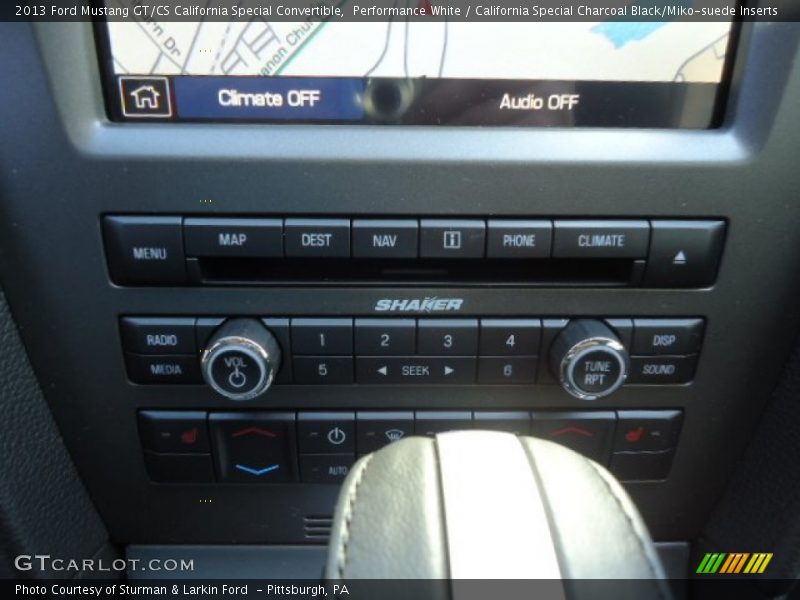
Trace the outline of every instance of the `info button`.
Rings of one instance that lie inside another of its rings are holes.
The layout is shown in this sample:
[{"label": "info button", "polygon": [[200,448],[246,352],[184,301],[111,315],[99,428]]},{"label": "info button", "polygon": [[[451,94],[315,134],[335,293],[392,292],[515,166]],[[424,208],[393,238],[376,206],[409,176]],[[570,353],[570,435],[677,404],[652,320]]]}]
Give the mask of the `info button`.
[{"label": "info button", "polygon": [[554,224],[553,257],[578,259],[589,258],[641,259],[647,256],[650,234],[650,224],[646,221],[582,221],[556,220]]},{"label": "info button", "polygon": [[350,221],[346,219],[285,219],[285,253],[287,257],[350,257]]}]

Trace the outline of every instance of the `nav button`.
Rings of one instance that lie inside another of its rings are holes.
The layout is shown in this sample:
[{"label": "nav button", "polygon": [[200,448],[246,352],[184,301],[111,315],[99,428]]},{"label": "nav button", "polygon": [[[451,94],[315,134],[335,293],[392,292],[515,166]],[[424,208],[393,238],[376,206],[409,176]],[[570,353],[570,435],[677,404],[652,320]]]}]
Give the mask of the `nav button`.
[{"label": "nav button", "polygon": [[416,220],[353,220],[352,237],[353,256],[360,258],[413,258],[417,257],[418,237],[418,224]]}]

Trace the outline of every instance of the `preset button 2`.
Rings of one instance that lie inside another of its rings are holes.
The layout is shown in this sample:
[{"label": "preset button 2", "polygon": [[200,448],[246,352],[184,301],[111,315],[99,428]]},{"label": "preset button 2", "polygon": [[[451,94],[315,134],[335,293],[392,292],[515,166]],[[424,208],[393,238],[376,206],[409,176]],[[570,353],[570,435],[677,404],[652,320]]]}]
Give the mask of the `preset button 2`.
[{"label": "preset button 2", "polygon": [[358,355],[406,355],[415,353],[416,343],[416,321],[412,319],[355,319],[355,350]]}]

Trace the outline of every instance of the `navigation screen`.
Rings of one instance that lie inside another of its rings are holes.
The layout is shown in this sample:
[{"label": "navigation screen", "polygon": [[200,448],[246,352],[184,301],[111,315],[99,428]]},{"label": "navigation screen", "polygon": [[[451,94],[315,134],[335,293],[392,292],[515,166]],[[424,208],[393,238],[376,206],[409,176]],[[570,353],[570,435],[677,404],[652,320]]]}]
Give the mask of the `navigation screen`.
[{"label": "navigation screen", "polygon": [[[442,125],[572,126],[706,128],[715,126],[732,34],[732,22],[624,22],[618,21],[566,22],[473,22],[438,20],[430,22],[393,16],[382,21],[352,22],[324,19],[300,21],[272,20],[265,16],[248,20],[159,21],[156,17],[108,21],[98,26],[100,44],[107,56],[109,111],[113,120],[140,120]],[[114,6],[136,6],[142,0],[116,0]]]}]

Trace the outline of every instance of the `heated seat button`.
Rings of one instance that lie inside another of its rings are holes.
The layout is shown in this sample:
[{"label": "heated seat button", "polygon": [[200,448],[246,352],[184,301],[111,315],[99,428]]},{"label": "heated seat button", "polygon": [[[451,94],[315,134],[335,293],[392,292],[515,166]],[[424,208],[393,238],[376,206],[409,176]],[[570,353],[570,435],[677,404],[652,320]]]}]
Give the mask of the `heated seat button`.
[{"label": "heated seat button", "polygon": [[479,357],[478,376],[478,384],[530,384],[535,382],[537,369],[537,356],[495,357],[484,357]]},{"label": "heated seat button", "polygon": [[295,356],[293,360],[294,383],[304,385],[327,385],[350,384],[354,383],[353,358],[349,356]]},{"label": "heated seat button", "polygon": [[425,219],[420,222],[420,256],[424,258],[482,258],[485,253],[485,241],[486,229],[485,222],[481,220],[435,220]]},{"label": "heated seat button", "polygon": [[487,258],[550,258],[553,223],[550,221],[499,220],[489,220],[487,232]]},{"label": "heated seat button", "polygon": [[236,482],[268,483],[293,481],[295,477],[293,468],[294,428],[294,413],[213,413],[208,417],[214,448],[218,478],[223,481]]},{"label": "heated seat button", "polygon": [[696,354],[686,356],[631,356],[630,361],[630,372],[626,383],[633,384],[651,384],[656,385],[681,384],[690,383],[694,379],[698,358]]},{"label": "heated seat button", "polygon": [[365,319],[355,319],[355,345],[356,353],[362,355],[405,355],[414,354],[416,347],[416,321],[412,319]]},{"label": "heated seat button", "polygon": [[625,451],[658,451],[670,449],[677,445],[682,419],[682,412],[674,410],[656,410],[652,411],[617,411],[618,422],[613,446],[614,452]]},{"label": "heated seat button", "polygon": [[209,453],[209,445],[206,422],[207,413],[203,412],[187,411],[140,411],[138,420],[140,436],[144,447],[148,450],[160,453]]},{"label": "heated seat button", "polygon": [[187,356],[181,355],[141,355],[127,353],[125,357],[128,375],[132,382],[142,384],[199,384],[203,382],[198,357],[194,355]]},{"label": "heated seat button", "polygon": [[415,435],[430,436],[449,431],[468,430],[473,429],[473,422],[472,413],[468,411],[417,411],[415,414]]},{"label": "heated seat button", "polygon": [[541,321],[537,319],[481,319],[480,326],[480,354],[486,356],[521,355],[538,355],[541,335]]},{"label": "heated seat button", "polygon": [[357,453],[362,454],[369,453],[389,444],[411,436],[414,432],[414,417],[413,412],[381,412],[363,411],[356,414],[357,445]]},{"label": "heated seat button", "polygon": [[477,354],[478,346],[478,319],[420,319],[418,325],[418,354],[431,356],[450,355],[473,356]]},{"label": "heated seat button", "polygon": [[181,217],[129,216],[109,216],[104,219],[103,226],[107,256],[112,279],[119,284],[179,284],[186,282],[186,276]]},{"label": "heated seat button", "polygon": [[283,256],[283,222],[278,219],[228,219],[206,218],[186,218],[183,225],[186,255],[194,257],[250,257],[254,258]]},{"label": "heated seat button", "polygon": [[578,259],[587,258],[608,258],[629,259],[646,258],[650,235],[650,224],[646,221],[582,221],[556,220],[554,224],[553,257]]},{"label": "heated seat button", "polygon": [[302,483],[323,483],[332,484],[341,483],[345,478],[349,472],[355,459],[353,454],[301,454],[299,458],[299,463]]},{"label": "heated seat button", "polygon": [[704,323],[703,319],[634,319],[634,332],[631,353],[639,355],[654,354],[682,355],[695,353],[700,350],[703,335]]},{"label": "heated seat button", "polygon": [[123,317],[121,321],[121,331],[123,344],[125,351],[141,354],[192,354],[197,352],[194,329],[196,320],[191,318]]},{"label": "heated seat button", "polygon": [[418,254],[418,222],[414,220],[354,220],[352,226],[352,253],[354,257],[363,258],[415,258]]},{"label": "heated seat button", "polygon": [[411,356],[407,357],[356,357],[356,379],[358,384],[391,384],[434,385],[445,384],[456,385],[471,384],[475,382],[476,368],[476,359],[472,357],[432,357]]},{"label": "heated seat button", "polygon": [[291,334],[292,350],[294,354],[317,355],[345,355],[353,353],[353,319],[323,319],[301,318],[291,320]]},{"label": "heated seat button", "polygon": [[653,287],[665,287],[686,288],[711,286],[715,281],[724,242],[725,226],[724,221],[666,221],[654,220],[652,224],[652,240],[643,285]]},{"label": "heated seat button", "polygon": [[285,238],[285,256],[290,257],[321,257],[330,258],[350,256],[350,221],[346,219],[286,219],[284,224]]},{"label": "heated seat button", "polygon": [[537,412],[533,413],[532,431],[534,436],[561,444],[575,451],[604,465],[608,462],[615,421],[615,413],[610,411],[574,412]]},{"label": "heated seat button", "polygon": [[297,431],[299,452],[304,453],[326,454],[333,453],[353,453],[355,449],[355,414],[351,412],[299,412],[297,420]]}]

